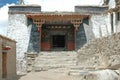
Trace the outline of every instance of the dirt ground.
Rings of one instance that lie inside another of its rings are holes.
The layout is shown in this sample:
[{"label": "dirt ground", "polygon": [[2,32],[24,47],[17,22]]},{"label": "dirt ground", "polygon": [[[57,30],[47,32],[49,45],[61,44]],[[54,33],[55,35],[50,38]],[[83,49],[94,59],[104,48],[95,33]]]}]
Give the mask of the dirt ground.
[{"label": "dirt ground", "polygon": [[45,71],[41,72],[31,72],[23,76],[22,76],[17,80],[79,80],[81,79],[77,76],[68,76],[66,73],[66,75],[62,73],[57,73],[50,71]]}]

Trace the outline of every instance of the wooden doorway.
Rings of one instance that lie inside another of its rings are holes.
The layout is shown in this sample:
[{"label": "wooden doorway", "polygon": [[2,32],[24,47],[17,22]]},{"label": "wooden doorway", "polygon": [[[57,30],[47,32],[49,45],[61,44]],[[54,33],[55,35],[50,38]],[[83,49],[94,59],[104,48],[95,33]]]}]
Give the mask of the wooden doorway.
[{"label": "wooden doorway", "polygon": [[7,76],[7,54],[8,53],[4,52],[2,54],[2,78],[6,78]]}]

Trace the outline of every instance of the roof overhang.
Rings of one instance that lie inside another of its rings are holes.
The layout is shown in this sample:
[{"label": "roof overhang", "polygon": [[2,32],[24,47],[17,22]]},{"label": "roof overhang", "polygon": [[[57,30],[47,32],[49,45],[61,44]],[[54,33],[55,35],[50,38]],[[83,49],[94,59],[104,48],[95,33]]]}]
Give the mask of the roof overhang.
[{"label": "roof overhang", "polygon": [[32,18],[35,19],[33,18],[38,19],[48,19],[46,20],[51,19],[49,20],[54,19],[62,19],[67,20],[65,19],[69,20],[67,19],[73,19],[80,18],[78,19],[83,18],[85,18],[89,16],[90,15],[84,15],[79,13],[71,12],[42,12],[40,13],[35,13],[31,14],[33,13],[29,14],[26,14],[28,18]]},{"label": "roof overhang", "polygon": [[78,13],[70,12],[45,12],[47,13],[42,12],[44,13],[32,14],[27,14],[27,17],[33,19],[33,22],[38,26],[36,27],[41,27],[42,25],[43,24],[49,21],[55,21],[59,22],[63,21],[67,21],[71,22],[74,26],[74,27],[78,27],[84,18],[88,18],[90,16],[88,15],[82,15]]}]

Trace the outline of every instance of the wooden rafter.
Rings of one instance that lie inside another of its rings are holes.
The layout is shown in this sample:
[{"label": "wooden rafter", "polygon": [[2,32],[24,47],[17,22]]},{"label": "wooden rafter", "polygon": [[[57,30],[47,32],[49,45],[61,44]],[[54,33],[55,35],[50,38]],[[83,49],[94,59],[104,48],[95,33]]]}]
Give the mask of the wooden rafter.
[{"label": "wooden rafter", "polygon": [[85,15],[73,14],[47,14],[43,13],[45,14],[41,13],[42,14],[27,14],[28,19],[29,18],[32,18],[35,25],[36,23],[37,27],[41,27],[43,23],[44,25],[45,22],[52,21],[50,20],[55,21],[67,21],[71,22],[74,26],[74,27],[78,27],[82,22],[83,18],[89,17],[87,16],[89,15]]}]

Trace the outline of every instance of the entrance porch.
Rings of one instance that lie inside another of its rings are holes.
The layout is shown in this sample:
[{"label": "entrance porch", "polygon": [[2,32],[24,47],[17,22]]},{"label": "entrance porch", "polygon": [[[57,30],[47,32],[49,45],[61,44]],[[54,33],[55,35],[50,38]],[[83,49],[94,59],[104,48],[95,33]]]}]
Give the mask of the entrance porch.
[{"label": "entrance porch", "polygon": [[45,13],[31,14],[27,14],[28,19],[32,21],[34,26],[35,24],[40,34],[40,51],[56,51],[54,50],[61,51],[71,51],[76,49],[76,35],[78,34],[76,34],[79,29],[80,24],[82,24],[83,19],[88,18],[88,15],[83,15],[76,13],[69,12],[65,13],[55,13],[49,12],[51,13]]},{"label": "entrance porch", "polygon": [[74,50],[75,49],[74,44],[75,41],[74,36],[75,32],[74,34],[74,28],[72,24],[68,25],[52,25],[54,24],[50,25],[46,25],[46,24],[42,26],[42,32],[41,36],[42,34],[41,39],[42,39],[41,42],[41,46],[42,44],[41,49],[43,51],[58,50],[63,50],[61,51],[70,50]]}]

